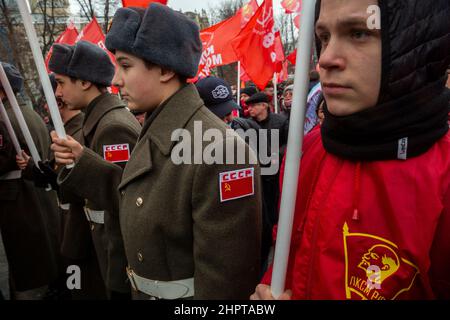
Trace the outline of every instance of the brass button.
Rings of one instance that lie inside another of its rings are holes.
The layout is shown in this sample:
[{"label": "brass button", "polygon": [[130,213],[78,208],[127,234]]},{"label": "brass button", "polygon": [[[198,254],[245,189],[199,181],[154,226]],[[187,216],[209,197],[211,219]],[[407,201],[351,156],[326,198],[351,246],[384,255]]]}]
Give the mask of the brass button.
[{"label": "brass button", "polygon": [[138,256],[138,260],[139,262],[143,262],[144,259],[142,254],[140,252],[136,255]]},{"label": "brass button", "polygon": [[123,189],[121,192],[122,197],[123,196],[125,195],[125,191]]},{"label": "brass button", "polygon": [[139,207],[142,206],[143,202],[143,199],[140,197],[138,197],[136,201],[136,205]]}]

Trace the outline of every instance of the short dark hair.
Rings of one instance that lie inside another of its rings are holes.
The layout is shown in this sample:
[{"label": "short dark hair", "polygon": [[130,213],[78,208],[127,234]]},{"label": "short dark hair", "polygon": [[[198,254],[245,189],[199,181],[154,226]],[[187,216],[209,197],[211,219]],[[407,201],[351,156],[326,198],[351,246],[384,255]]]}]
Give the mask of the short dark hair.
[{"label": "short dark hair", "polygon": [[155,65],[156,66],[154,63],[150,62],[147,60],[143,60],[145,65],[148,70],[152,69]]},{"label": "short dark hair", "polygon": [[[157,65],[147,60],[143,60],[146,67],[149,70],[155,66],[157,66]],[[188,77],[177,74],[176,75],[181,83],[185,84],[189,78]],[[165,67],[159,66],[163,68]]]},{"label": "short dark hair", "polygon": [[[91,82],[92,85],[96,87],[99,91],[103,93],[106,92],[108,87],[106,87],[106,86]],[[70,77],[71,82],[74,83],[78,80],[82,81],[86,81],[87,80],[77,79],[79,78]]]}]

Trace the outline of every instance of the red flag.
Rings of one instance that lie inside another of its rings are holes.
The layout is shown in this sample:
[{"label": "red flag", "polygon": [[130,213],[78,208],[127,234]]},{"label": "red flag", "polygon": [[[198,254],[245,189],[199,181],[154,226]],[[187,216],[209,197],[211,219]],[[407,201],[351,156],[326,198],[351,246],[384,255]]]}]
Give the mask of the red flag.
[{"label": "red flag", "polygon": [[232,40],[237,37],[242,29],[252,17],[257,7],[257,0],[251,0],[250,2],[238,11],[236,15],[215,25],[201,31],[200,35],[203,46],[203,50],[199,66],[198,77],[205,77],[210,75],[210,70],[215,67],[232,63],[238,60],[231,44]]},{"label": "red flag", "polygon": [[300,29],[300,14],[297,14],[294,18],[294,24],[297,29]]},{"label": "red flag", "polygon": [[90,23],[85,26],[79,35],[77,39],[77,42],[82,40],[90,42],[98,46],[102,49],[107,52],[113,62],[114,63],[115,63],[115,59],[113,54],[106,49],[105,42],[105,36],[103,33],[102,29],[98,23],[95,17],[94,17]]},{"label": "red flag", "polygon": [[[116,66],[115,56],[109,51],[107,49],[105,45],[105,36],[103,33],[102,29],[98,23],[95,16],[90,23],[85,26],[77,38],[77,42],[82,40],[90,42],[96,45],[102,49],[107,53],[110,58],[112,63]],[[112,93],[118,93],[118,89],[112,86]]]},{"label": "red flag", "polygon": [[[76,40],[78,36],[78,32],[76,28],[72,22],[66,29],[63,33],[60,34],[54,43],[66,44],[71,45],[75,44]],[[46,57],[45,62],[47,69],[48,72],[50,72],[48,69],[48,64],[52,54],[53,48],[54,47],[51,47]]]},{"label": "red flag", "polygon": [[278,63],[276,72],[280,72],[282,68],[282,65],[285,60],[284,50],[283,47],[282,42],[281,35],[279,31],[278,30],[275,34],[275,46],[276,60]]},{"label": "red flag", "polygon": [[246,81],[251,81],[250,77],[248,75],[242,65],[241,63],[240,68],[240,77],[241,81],[248,82]]},{"label": "red flag", "polygon": [[282,7],[285,9],[285,13],[288,14],[300,12],[301,8],[301,0],[283,0],[281,3]]},{"label": "red flag", "polygon": [[276,72],[278,63],[277,58],[275,41],[276,35],[274,28],[273,9],[272,0],[265,0],[249,22],[239,35],[232,43],[234,49],[238,58],[252,80],[261,90],[264,89],[268,81],[273,78],[274,73]]},{"label": "red flag", "polygon": [[239,33],[240,17],[239,19],[235,16],[201,31],[200,36],[203,46],[203,50],[199,64],[199,68],[198,75],[200,78],[210,76],[210,70],[214,67],[231,63],[237,60],[233,51],[228,49],[229,45],[230,37],[234,37]]},{"label": "red flag", "polygon": [[155,2],[160,3],[164,5],[167,5],[168,0],[122,0],[122,3],[123,7],[128,7],[132,6],[137,7],[142,7],[147,8],[150,3]]},{"label": "red flag", "polygon": [[282,64],[282,68],[280,72],[278,74],[278,83],[281,83],[287,80],[288,80],[288,62],[286,59]]},{"label": "red flag", "polygon": [[296,65],[297,49],[295,49],[292,53],[288,55],[287,59],[292,65]]}]

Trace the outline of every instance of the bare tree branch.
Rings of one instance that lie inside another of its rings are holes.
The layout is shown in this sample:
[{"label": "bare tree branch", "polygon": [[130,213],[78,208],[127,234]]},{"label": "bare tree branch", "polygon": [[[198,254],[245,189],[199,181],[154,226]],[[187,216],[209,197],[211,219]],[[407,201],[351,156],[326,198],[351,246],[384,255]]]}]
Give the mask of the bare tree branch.
[{"label": "bare tree branch", "polygon": [[89,12],[88,6],[85,1],[86,0],[77,0],[77,2],[82,11],[83,15],[89,20],[91,20],[92,17],[90,16],[88,12]]},{"label": "bare tree branch", "polygon": [[[13,18],[9,9],[8,5],[5,0],[0,0],[0,11],[3,17],[0,21],[4,21],[6,29],[7,29],[8,33],[7,35],[10,49],[12,50],[14,63],[24,77],[25,78],[26,71],[22,62],[20,58],[22,56],[18,53],[20,52],[19,46],[20,42],[15,31]],[[36,105],[36,100],[29,85],[29,79],[24,80],[24,86],[26,94],[28,95],[33,105]]]}]

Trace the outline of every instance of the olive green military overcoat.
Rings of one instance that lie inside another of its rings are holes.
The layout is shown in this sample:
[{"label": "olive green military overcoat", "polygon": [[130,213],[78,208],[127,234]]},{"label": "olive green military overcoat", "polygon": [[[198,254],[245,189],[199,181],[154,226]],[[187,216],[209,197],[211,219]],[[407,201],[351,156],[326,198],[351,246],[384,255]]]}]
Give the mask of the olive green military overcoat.
[{"label": "olive green military overcoat", "polygon": [[[182,88],[147,117],[138,142],[123,172],[103,160],[87,148],[72,170],[62,170],[58,181],[64,185],[78,186],[79,193],[87,195],[92,193],[91,187],[80,179],[81,173],[87,174],[97,181],[96,193],[98,201],[104,205],[119,206],[121,227],[129,266],[137,275],[149,279],[161,281],[173,281],[194,277],[195,299],[248,299],[258,282],[260,260],[261,216],[260,171],[254,155],[247,144],[205,107],[194,85],[188,85]],[[178,163],[172,156],[178,153],[183,135],[187,140],[189,135],[193,138],[186,144],[191,146],[191,160],[202,155],[207,146],[214,148],[226,158],[232,150],[241,149],[248,155],[242,164],[237,164],[236,160],[229,164],[210,163],[212,156],[205,152],[206,156],[200,164]],[[232,176],[236,169],[254,173],[250,176],[252,187],[251,192],[235,190],[243,181],[237,181],[225,188],[220,176]],[[201,139],[207,129],[215,129],[216,138]],[[120,193],[120,203],[111,201],[112,196],[118,189]],[[227,196],[226,192],[235,192],[236,199]],[[234,143],[234,147],[226,148],[227,143]],[[194,132],[200,125],[203,132]],[[143,296],[136,294],[135,299]]]}]

